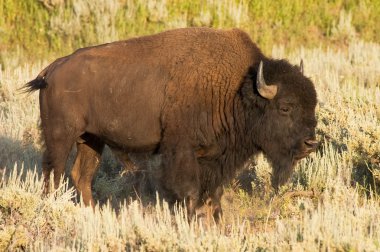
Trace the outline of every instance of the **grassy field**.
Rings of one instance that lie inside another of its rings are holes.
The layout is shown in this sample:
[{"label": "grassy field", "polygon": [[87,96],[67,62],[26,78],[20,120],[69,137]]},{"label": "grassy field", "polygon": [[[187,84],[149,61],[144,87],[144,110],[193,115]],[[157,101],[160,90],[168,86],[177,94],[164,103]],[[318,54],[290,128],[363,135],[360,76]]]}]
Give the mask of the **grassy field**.
[{"label": "grassy field", "polygon": [[0,64],[4,67],[8,66],[7,58],[21,55],[31,60],[46,58],[51,59],[71,52],[80,47],[103,43],[119,39],[125,39],[136,35],[149,34],[172,28],[191,26],[205,26],[222,28],[239,27],[249,32],[264,51],[269,52],[275,44],[282,44],[289,48],[295,48],[301,45],[312,47],[323,45],[335,46],[345,44],[352,38],[359,37],[367,41],[380,42],[380,34],[377,27],[380,22],[380,1],[372,0],[323,0],[319,1],[307,0],[263,0],[259,1],[239,0],[204,0],[200,1],[180,0],[96,0],[92,1],[84,0],[0,0]]},{"label": "grassy field", "polygon": [[[202,5],[176,1],[108,1],[91,9],[86,1],[14,1],[0,0],[1,65],[0,72],[0,251],[228,251],[380,251],[380,42],[378,33],[373,32],[380,15],[378,1],[333,1],[316,4],[312,1],[305,1],[306,7],[315,9],[313,18],[308,16],[291,30],[286,30],[305,9],[300,7],[301,1],[295,1],[276,9],[271,1],[254,2],[204,1]],[[322,144],[318,151],[299,164],[290,182],[275,196],[270,185],[270,167],[263,157],[248,163],[246,169],[227,187],[222,204],[224,211],[223,222],[217,226],[199,221],[188,223],[181,208],[176,209],[174,214],[153,195],[135,195],[133,185],[136,180],[134,174],[126,173],[108,149],[104,152],[101,168],[93,185],[94,196],[100,203],[94,211],[75,202],[76,195],[67,178],[62,181],[62,186],[47,198],[42,198],[41,157],[43,146],[38,126],[39,116],[38,94],[27,95],[19,93],[18,88],[31,79],[55,56],[67,53],[76,47],[188,25],[204,25],[218,27],[238,26],[247,30],[264,47],[266,52],[276,58],[286,57],[295,64],[304,59],[305,73],[315,82],[319,101],[317,110],[318,120],[317,135]],[[314,33],[301,31],[312,23],[324,36],[313,39]],[[263,23],[259,31],[249,25],[252,20]],[[283,21],[273,26],[270,16],[283,17]],[[32,30],[27,22],[32,15],[36,25]],[[12,31],[11,20],[17,20],[21,25]],[[15,10],[29,10],[25,16],[17,16]],[[359,21],[366,12],[369,18]],[[29,56],[31,52],[36,54],[35,58]],[[105,14],[96,17],[96,12]],[[96,21],[86,20],[94,17]]]}]

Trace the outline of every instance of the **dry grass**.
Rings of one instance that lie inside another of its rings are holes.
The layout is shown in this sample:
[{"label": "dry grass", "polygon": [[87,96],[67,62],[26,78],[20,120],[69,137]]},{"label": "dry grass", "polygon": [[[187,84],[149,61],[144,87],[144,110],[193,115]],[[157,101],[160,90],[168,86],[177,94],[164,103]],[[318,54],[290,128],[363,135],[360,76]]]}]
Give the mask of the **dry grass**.
[{"label": "dry grass", "polygon": [[357,37],[379,43],[380,37],[377,27],[380,22],[380,2],[352,0],[338,1],[324,0],[318,1],[306,0],[302,1],[284,0],[280,1],[264,0],[259,1],[237,0],[205,0],[199,1],[183,0],[53,0],[0,0],[0,64],[7,66],[7,60],[16,51],[32,59],[43,59],[61,56],[81,47],[102,43],[118,39],[124,39],[139,35],[150,34],[172,28],[191,26],[206,26],[218,28],[239,27],[249,32],[255,40],[265,52],[269,52],[274,44],[283,44],[293,48],[303,45],[312,46],[348,43],[350,39]]},{"label": "dry grass", "polygon": [[38,120],[39,115],[37,93],[27,96],[16,91],[21,85],[35,76],[46,62],[24,64],[0,71],[0,167],[1,171],[0,194],[0,250],[57,251],[154,251],[158,250],[173,251],[290,251],[332,251],[380,251],[380,201],[377,194],[380,182],[380,66],[380,45],[360,41],[355,39],[340,50],[305,49],[301,48],[287,55],[285,48],[275,47],[272,54],[276,57],[286,57],[296,64],[302,57],[305,63],[305,72],[315,83],[319,97],[318,116],[318,136],[324,144],[319,151],[299,164],[289,184],[282,188],[279,195],[273,196],[269,183],[270,167],[261,156],[256,164],[250,164],[247,171],[228,187],[223,199],[224,221],[218,226],[210,226],[197,222],[188,223],[182,210],[178,208],[173,215],[164,203],[155,203],[145,206],[138,200],[126,201],[121,200],[131,194],[128,176],[122,176],[120,167],[110,153],[105,154],[101,170],[94,183],[95,195],[101,202],[110,201],[93,211],[73,202],[74,192],[65,181],[60,189],[47,198],[41,198],[40,156],[42,147],[39,139]]}]

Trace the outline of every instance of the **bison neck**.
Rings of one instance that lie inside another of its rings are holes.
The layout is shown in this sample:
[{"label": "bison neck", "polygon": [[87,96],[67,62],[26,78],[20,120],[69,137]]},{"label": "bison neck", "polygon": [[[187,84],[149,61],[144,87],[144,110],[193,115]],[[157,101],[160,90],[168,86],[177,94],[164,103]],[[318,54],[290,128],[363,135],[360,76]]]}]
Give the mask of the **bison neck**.
[{"label": "bison neck", "polygon": [[220,151],[219,155],[215,155],[214,157],[205,157],[199,158],[200,165],[203,166],[202,183],[205,190],[216,190],[216,188],[222,184],[228,184],[236,175],[237,171],[243,168],[246,162],[254,155],[261,151],[256,143],[256,137],[254,133],[258,123],[255,119],[260,117],[260,112],[254,109],[247,111],[244,107],[244,105],[238,97],[236,97],[233,102],[232,110],[227,118],[228,129],[218,136],[217,144]]}]

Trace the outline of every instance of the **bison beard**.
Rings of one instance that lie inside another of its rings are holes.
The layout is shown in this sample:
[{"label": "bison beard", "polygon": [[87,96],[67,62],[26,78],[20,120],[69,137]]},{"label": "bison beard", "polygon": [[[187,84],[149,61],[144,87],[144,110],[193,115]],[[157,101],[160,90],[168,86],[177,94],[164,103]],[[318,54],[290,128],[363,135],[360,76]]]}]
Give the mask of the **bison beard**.
[{"label": "bison beard", "polygon": [[208,208],[211,215],[216,217],[222,212],[220,204],[223,185],[229,182],[250,157],[262,152],[273,165],[272,183],[275,188],[286,182],[298,160],[316,149],[315,132],[316,123],[315,110],[317,101],[315,89],[311,81],[305,77],[299,67],[291,65],[286,61],[266,58],[244,31],[236,29],[225,31],[206,28],[188,28],[169,31],[158,34],[81,49],[68,56],[58,59],[43,70],[35,79],[25,85],[26,91],[40,90],[40,106],[42,130],[46,145],[43,161],[45,188],[47,193],[50,172],[54,170],[54,183],[57,188],[68,156],[74,142],[77,146],[77,156],[71,173],[74,184],[83,197],[84,203],[94,205],[91,190],[91,182],[97,170],[102,151],[106,144],[119,153],[146,153],[162,155],[162,164],[158,180],[164,197],[171,203],[184,200],[190,217],[194,215],[197,209]]}]

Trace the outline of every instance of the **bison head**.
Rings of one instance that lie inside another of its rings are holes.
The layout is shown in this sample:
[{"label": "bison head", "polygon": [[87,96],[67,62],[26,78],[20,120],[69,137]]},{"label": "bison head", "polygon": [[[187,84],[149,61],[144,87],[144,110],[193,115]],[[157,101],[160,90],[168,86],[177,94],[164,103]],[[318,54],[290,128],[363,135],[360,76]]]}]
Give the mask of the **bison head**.
[{"label": "bison head", "polygon": [[313,83],[303,75],[302,67],[293,66],[284,60],[266,60],[261,62],[256,70],[256,82],[252,77],[252,82],[254,89],[252,94],[254,105],[260,112],[258,116],[256,115],[254,131],[256,135],[255,139],[259,147],[272,164],[273,169],[272,180],[272,184],[275,189],[286,182],[292,173],[294,165],[301,159],[305,157],[317,148],[318,143],[315,138],[315,130],[317,122],[315,116],[315,110],[317,102],[317,96]]}]

